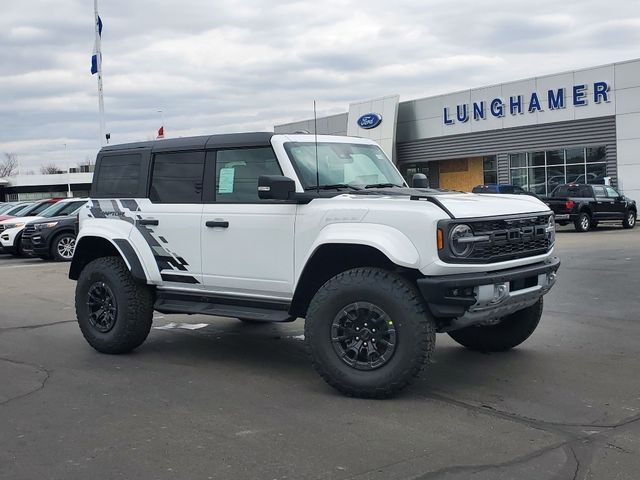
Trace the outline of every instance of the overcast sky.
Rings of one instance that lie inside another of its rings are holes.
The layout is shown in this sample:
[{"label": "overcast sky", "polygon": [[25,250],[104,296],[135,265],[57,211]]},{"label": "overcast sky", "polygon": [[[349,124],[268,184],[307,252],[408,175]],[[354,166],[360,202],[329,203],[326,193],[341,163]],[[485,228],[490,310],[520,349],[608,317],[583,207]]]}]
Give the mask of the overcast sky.
[{"label": "overcast sky", "polygon": [[[636,0],[580,1],[378,0],[271,1],[243,0],[100,0],[100,14],[103,21],[103,62],[106,120],[113,143],[151,139],[160,126],[162,109],[167,137],[238,131],[271,130],[273,125],[311,117],[313,99],[317,99],[319,116],[346,111],[349,102],[398,93],[403,100],[640,57],[640,2]],[[95,158],[99,143],[96,77],[89,73],[94,38],[93,3],[89,0],[3,0],[0,18],[0,152],[17,152],[23,171],[52,161],[62,167]]]}]

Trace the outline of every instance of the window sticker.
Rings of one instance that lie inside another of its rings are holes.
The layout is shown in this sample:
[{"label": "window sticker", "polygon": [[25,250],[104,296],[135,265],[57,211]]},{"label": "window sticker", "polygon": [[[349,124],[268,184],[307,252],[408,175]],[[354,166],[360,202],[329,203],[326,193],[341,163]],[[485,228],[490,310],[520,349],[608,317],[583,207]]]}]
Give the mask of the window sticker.
[{"label": "window sticker", "polygon": [[234,168],[221,168],[219,175],[219,182],[218,193],[233,193],[233,189],[235,170]]}]

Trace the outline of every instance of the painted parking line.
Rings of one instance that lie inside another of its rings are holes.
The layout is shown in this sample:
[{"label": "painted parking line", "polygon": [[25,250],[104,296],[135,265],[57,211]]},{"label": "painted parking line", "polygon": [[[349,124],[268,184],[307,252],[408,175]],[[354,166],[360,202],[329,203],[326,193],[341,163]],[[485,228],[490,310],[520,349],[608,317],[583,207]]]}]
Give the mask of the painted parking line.
[{"label": "painted parking line", "polygon": [[41,268],[47,264],[21,264],[19,265],[0,265],[0,269],[6,269],[25,268],[30,268],[37,267]]}]

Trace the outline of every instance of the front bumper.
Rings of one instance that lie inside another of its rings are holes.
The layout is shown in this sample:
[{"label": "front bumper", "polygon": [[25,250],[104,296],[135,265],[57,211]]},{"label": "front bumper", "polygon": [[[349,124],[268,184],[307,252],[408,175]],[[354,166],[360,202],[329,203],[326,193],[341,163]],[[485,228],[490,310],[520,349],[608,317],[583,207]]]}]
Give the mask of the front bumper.
[{"label": "front bumper", "polygon": [[438,318],[451,320],[440,329],[446,331],[465,327],[470,325],[494,322],[500,318],[533,305],[552,288],[556,280],[556,273],[560,265],[559,257],[552,257],[543,262],[510,269],[492,272],[425,277],[417,280],[417,285],[434,316]]},{"label": "front bumper", "polygon": [[0,250],[3,253],[12,253],[15,251],[14,244],[15,238],[15,234],[9,230],[9,231],[6,230],[0,234]]},{"label": "front bumper", "polygon": [[49,232],[43,231],[28,232],[24,231],[21,241],[22,249],[26,254],[37,256],[45,256],[49,254],[49,247],[48,240],[50,236]]}]

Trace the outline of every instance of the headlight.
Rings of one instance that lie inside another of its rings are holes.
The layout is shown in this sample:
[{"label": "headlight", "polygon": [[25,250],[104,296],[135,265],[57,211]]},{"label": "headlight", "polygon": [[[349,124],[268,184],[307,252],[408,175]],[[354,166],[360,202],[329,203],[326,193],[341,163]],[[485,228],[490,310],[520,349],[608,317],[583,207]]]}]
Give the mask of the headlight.
[{"label": "headlight", "polygon": [[555,220],[554,215],[550,215],[548,225],[546,229],[548,240],[549,238],[549,246],[553,246],[555,242]]},{"label": "headlight", "polygon": [[449,241],[451,250],[454,255],[458,257],[465,257],[469,255],[473,249],[473,241],[468,241],[474,236],[471,227],[465,224],[461,224],[454,227],[451,231],[449,237],[450,241]]},{"label": "headlight", "polygon": [[50,223],[46,223],[36,224],[35,227],[38,230],[46,229],[47,228],[51,228],[55,227],[58,223],[59,222],[48,222]]},{"label": "headlight", "polygon": [[26,224],[24,223],[15,223],[11,224],[5,224],[5,230],[22,227]]}]

